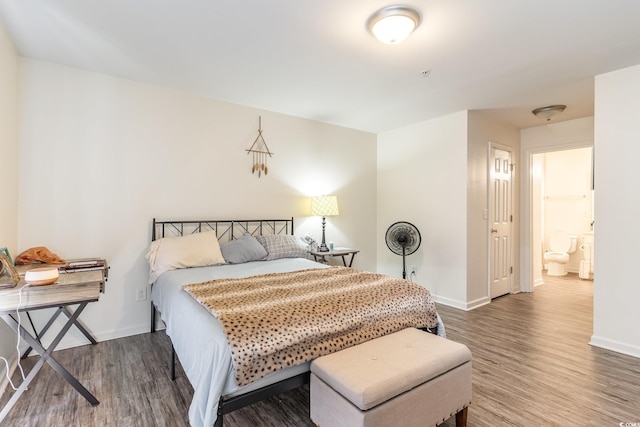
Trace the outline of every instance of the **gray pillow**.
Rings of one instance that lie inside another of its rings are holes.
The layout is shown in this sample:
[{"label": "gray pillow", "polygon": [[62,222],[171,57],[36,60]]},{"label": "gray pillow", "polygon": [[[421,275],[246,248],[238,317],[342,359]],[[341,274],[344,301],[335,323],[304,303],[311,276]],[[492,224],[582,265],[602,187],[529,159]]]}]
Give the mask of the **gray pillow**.
[{"label": "gray pillow", "polygon": [[263,260],[267,256],[267,252],[263,246],[252,236],[248,233],[245,233],[244,235],[237,239],[221,244],[220,247],[222,254],[226,262],[230,264],[236,264],[254,261]]},{"label": "gray pillow", "polygon": [[268,254],[266,260],[272,260],[282,258],[306,258],[307,254],[307,246],[300,237],[289,235],[264,235],[260,236],[256,236],[256,238],[261,245],[265,248]]}]

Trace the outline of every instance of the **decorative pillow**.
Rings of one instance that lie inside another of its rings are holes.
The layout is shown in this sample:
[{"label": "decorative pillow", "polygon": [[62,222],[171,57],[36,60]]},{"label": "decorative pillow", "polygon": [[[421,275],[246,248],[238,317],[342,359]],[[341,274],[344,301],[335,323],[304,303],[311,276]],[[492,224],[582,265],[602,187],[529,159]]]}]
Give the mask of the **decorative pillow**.
[{"label": "decorative pillow", "polygon": [[224,264],[225,262],[221,252],[219,243],[215,234],[213,231],[209,231],[178,237],[163,238],[155,241],[150,244],[148,253],[145,256],[150,265],[150,276],[149,283],[153,283],[159,276],[163,272],[175,269],[182,268]]},{"label": "decorative pillow", "polygon": [[263,260],[268,255],[266,250],[250,233],[245,233],[239,238],[222,244],[220,247],[222,254],[226,262],[230,264],[236,264],[254,261]]},{"label": "decorative pillow", "polygon": [[300,237],[289,235],[265,235],[261,236],[256,236],[256,238],[261,245],[265,248],[268,254],[265,260],[272,260],[282,258],[305,258],[307,255],[307,246]]}]

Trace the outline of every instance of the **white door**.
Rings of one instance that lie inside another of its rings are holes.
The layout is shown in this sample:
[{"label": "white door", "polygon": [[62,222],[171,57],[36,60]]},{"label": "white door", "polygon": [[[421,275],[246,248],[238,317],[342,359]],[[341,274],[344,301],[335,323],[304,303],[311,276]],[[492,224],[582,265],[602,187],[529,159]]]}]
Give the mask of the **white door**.
[{"label": "white door", "polygon": [[489,242],[490,298],[495,298],[511,292],[511,282],[513,274],[512,261],[512,250],[511,227],[513,219],[512,214],[512,171],[511,152],[491,146],[489,168]]}]

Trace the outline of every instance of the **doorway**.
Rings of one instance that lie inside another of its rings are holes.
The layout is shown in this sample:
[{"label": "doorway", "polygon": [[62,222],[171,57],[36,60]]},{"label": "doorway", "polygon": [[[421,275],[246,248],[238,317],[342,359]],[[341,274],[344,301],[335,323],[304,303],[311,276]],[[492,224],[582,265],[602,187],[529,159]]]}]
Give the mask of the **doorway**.
[{"label": "doorway", "polygon": [[593,214],[592,147],[579,147],[581,148],[558,149],[529,154],[530,175],[530,235],[531,285],[529,292],[537,286],[545,282],[545,272],[549,266],[544,256],[545,252],[551,251],[550,238],[553,233],[562,231],[577,238],[577,246],[575,252],[569,254],[569,260],[561,266],[568,274],[585,279],[591,278],[593,273],[593,247],[591,243],[593,239]]}]

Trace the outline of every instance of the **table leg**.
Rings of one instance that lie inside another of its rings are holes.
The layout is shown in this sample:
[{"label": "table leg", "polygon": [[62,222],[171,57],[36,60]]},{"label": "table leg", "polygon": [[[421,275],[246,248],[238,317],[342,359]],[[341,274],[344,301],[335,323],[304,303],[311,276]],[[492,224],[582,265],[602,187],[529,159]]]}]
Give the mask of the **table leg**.
[{"label": "table leg", "polygon": [[[27,311],[26,314],[32,329],[37,336],[36,337],[40,343],[40,340],[36,329],[32,319],[30,315],[30,312]],[[24,356],[24,354],[22,358],[26,357]],[[18,313],[17,313],[18,315],[20,314]]]},{"label": "table leg", "polygon": [[[41,344],[41,339],[63,310],[63,307],[59,307],[39,333],[38,333],[32,323],[33,330],[36,334],[36,340]],[[25,359],[29,355],[33,348],[31,346],[22,354],[21,359]],[[27,313],[30,320],[30,317],[28,311]]]},{"label": "table leg", "polygon": [[74,377],[55,359],[51,356],[54,350],[89,302],[83,302],[70,317],[48,348],[46,349],[21,325],[12,317],[7,314],[1,316],[4,321],[15,331],[32,347],[40,354],[40,360],[38,360],[16,392],[5,406],[0,413],[0,422],[1,422],[27,388],[38,372],[46,362],[61,376],[70,384],[93,406],[99,405],[99,401]]},{"label": "table leg", "polygon": [[[76,327],[91,343],[93,345],[97,344],[96,340],[92,337],[92,336],[84,327],[77,318],[73,323]],[[63,309],[62,313],[64,314],[70,319],[74,313],[70,311],[68,307],[64,306],[66,307],[62,307]]]},{"label": "table leg", "polygon": [[352,265],[355,255],[355,253],[351,253],[351,257],[349,262],[347,266],[347,264],[345,258],[346,255],[342,255],[342,260],[345,267],[352,267]]},{"label": "table leg", "polygon": [[0,412],[0,423],[1,423],[15,404],[20,397],[27,389],[29,385],[35,376],[43,366],[46,358],[41,357],[31,370],[22,383],[14,393],[12,397],[2,409]]},{"label": "table leg", "polygon": [[[59,307],[49,320],[42,330],[38,334],[32,322],[33,331],[37,333],[36,340],[41,343],[41,339],[53,323],[61,313],[65,314],[69,320],[73,313],[65,306],[63,307]],[[93,345],[97,344],[97,342],[81,323],[77,320],[73,323],[78,329],[91,343]],[[28,347],[22,355],[20,359],[25,359],[29,355],[32,350],[32,347]],[[27,314],[30,318],[28,311]]]},{"label": "table leg", "polygon": [[[315,255],[314,253],[313,257],[315,262],[326,263],[326,259],[324,255]],[[318,258],[320,258],[320,261],[318,261]]]}]

